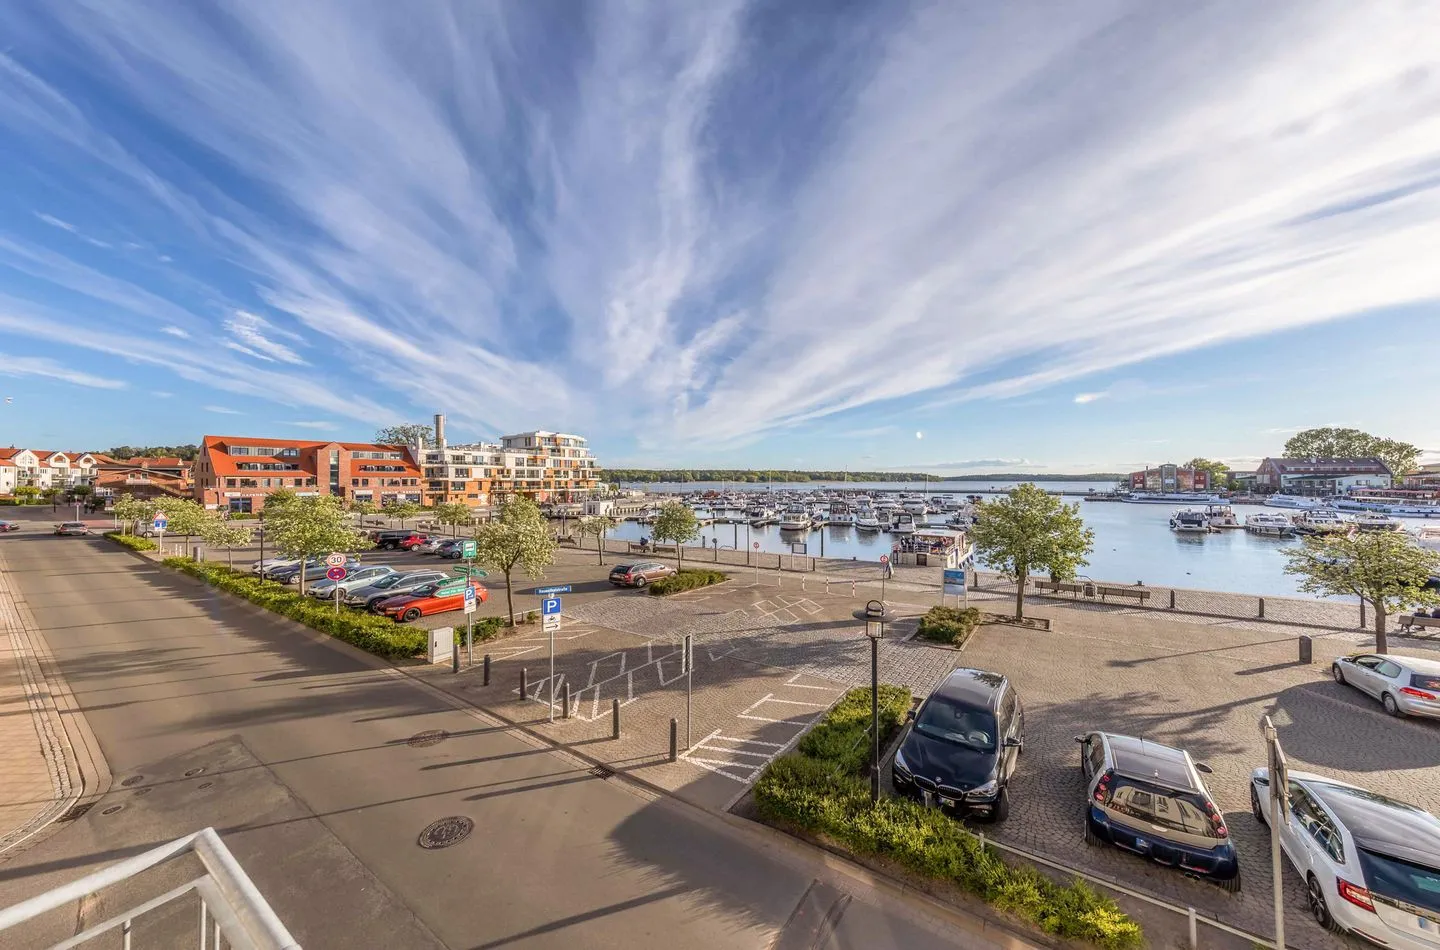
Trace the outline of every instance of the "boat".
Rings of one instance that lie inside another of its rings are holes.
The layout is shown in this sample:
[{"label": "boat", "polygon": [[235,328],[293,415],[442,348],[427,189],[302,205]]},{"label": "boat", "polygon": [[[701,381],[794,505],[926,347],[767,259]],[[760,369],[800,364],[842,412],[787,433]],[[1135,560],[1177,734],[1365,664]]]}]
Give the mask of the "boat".
[{"label": "boat", "polygon": [[918,516],[908,511],[899,511],[894,514],[894,519],[890,528],[893,533],[902,534],[911,534],[919,527],[923,527],[923,516]]},{"label": "boat", "polygon": [[848,527],[855,524],[856,516],[851,511],[848,503],[838,500],[832,500],[829,506],[828,524],[835,527]]},{"label": "boat", "polygon": [[1412,536],[1417,545],[1428,550],[1440,552],[1440,526],[1425,525],[1417,528]]},{"label": "boat", "polygon": [[880,521],[874,509],[868,506],[861,506],[857,511],[855,515],[855,525],[857,529],[874,531],[880,529],[881,525]]},{"label": "boat", "polygon": [[809,530],[813,524],[812,516],[803,505],[793,504],[786,507],[780,517],[779,525],[781,530],[796,531]]},{"label": "boat", "polygon": [[1222,501],[1220,496],[1212,493],[1192,492],[1128,492],[1120,496],[1120,500],[1129,503],[1163,503],[1170,504],[1181,503],[1199,505],[1218,503]]},{"label": "boat", "polygon": [[1396,519],[1382,513],[1373,511],[1362,511],[1352,516],[1354,525],[1361,531],[1394,531],[1403,529],[1403,523]]},{"label": "boat", "polygon": [[1231,506],[1227,504],[1212,504],[1206,506],[1205,513],[1209,527],[1217,529],[1240,528],[1241,524],[1236,517]]},{"label": "boat", "polygon": [[1319,499],[1278,493],[1267,496],[1263,504],[1268,507],[1296,509],[1311,509],[1323,507],[1322,503]]},{"label": "boat", "polygon": [[1340,533],[1349,531],[1353,525],[1335,510],[1322,508],[1316,508],[1302,513],[1294,517],[1293,522],[1297,533],[1314,535]]},{"label": "boat", "polygon": [[[1335,508],[1352,511],[1370,511],[1393,516],[1428,518],[1440,518],[1440,506],[1435,498],[1423,497],[1400,496],[1375,490],[1357,490],[1347,497],[1335,500]],[[1427,493],[1415,493],[1422,496]]]},{"label": "boat", "polygon": [[1295,526],[1285,515],[1263,512],[1247,516],[1244,523],[1244,527],[1247,532],[1262,536],[1287,538],[1293,536],[1295,532]]},{"label": "boat", "polygon": [[1173,513],[1169,523],[1171,530],[1181,534],[1208,533],[1212,530],[1206,512],[1200,509],[1187,508],[1177,510]]}]

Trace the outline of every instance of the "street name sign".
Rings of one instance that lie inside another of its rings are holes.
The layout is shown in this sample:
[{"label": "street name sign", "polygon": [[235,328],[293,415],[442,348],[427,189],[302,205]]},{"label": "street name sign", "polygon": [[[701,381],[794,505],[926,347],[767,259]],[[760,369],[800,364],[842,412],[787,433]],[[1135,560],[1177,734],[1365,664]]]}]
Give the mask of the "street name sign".
[{"label": "street name sign", "polygon": [[[573,591],[571,585],[557,585],[537,588],[536,593],[542,597],[558,594],[569,593]],[[556,606],[557,613],[559,608]]]}]

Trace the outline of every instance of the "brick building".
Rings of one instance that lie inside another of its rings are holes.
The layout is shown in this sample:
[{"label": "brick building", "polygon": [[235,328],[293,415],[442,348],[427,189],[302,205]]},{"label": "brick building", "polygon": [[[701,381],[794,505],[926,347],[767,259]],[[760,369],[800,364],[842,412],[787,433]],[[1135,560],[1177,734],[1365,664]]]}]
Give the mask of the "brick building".
[{"label": "brick building", "polygon": [[1156,467],[1130,473],[1129,484],[1132,491],[1155,492],[1205,492],[1211,489],[1209,470],[1191,468],[1169,464],[1165,464]]},{"label": "brick building", "polygon": [[1323,495],[1336,494],[1356,487],[1389,488],[1393,482],[1392,473],[1383,461],[1375,458],[1265,458],[1256,471],[1256,490],[1269,493],[1278,492],[1311,495]]},{"label": "brick building", "polygon": [[162,497],[191,497],[193,493],[193,462],[173,457],[138,457],[127,459],[119,459],[96,453],[96,469],[94,488],[97,499],[116,499],[128,493],[138,499],[147,500]]},{"label": "brick building", "polygon": [[222,436],[205,436],[195,467],[193,496],[209,508],[221,507],[244,513],[260,512],[269,493],[285,488],[301,495],[333,495],[348,501],[367,501],[379,506],[399,501],[425,502],[421,471],[410,446]]}]

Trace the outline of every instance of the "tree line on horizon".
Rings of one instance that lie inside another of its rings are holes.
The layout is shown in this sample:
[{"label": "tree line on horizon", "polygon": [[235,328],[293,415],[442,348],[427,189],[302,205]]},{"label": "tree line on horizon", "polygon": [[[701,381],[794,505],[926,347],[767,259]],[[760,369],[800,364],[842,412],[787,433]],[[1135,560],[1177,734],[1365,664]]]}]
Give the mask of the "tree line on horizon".
[{"label": "tree line on horizon", "polygon": [[1118,473],[1059,474],[1007,473],[968,475],[941,475],[936,473],[826,470],[763,470],[729,469],[715,470],[606,468],[603,472],[603,480],[616,483],[691,482],[723,482],[752,483],[817,481],[824,482],[914,482],[1043,480],[1048,481],[1115,481],[1122,476]]}]

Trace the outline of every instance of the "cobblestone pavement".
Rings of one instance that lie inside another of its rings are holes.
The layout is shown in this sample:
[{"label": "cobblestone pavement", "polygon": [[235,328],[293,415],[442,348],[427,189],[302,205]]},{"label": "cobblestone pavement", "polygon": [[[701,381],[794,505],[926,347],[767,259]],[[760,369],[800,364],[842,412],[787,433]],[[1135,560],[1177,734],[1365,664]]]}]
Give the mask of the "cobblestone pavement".
[{"label": "cobblestone pavement", "polygon": [[[994,626],[981,628],[964,653],[966,664],[1007,673],[1027,704],[1027,745],[1015,783],[1011,818],[1001,826],[984,828],[996,837],[1208,913],[1259,934],[1270,932],[1269,834],[1249,813],[1247,776],[1266,759],[1257,723],[1266,713],[1274,719],[1293,768],[1327,774],[1438,811],[1440,805],[1440,723],[1389,719],[1371,700],[1328,679],[1329,660],[1354,649],[1350,639],[1336,634],[1317,637],[1313,664],[1298,664],[1295,637],[1271,626],[1257,631],[1212,623],[1202,632],[1177,617],[1157,617],[1153,611],[1111,611],[1046,605],[1034,611],[1053,620],[1052,632]],[[1207,781],[1240,852],[1244,889],[1234,896],[1110,848],[1087,848],[1081,841],[1083,794],[1074,735],[1097,729],[1141,736],[1184,748],[1215,769]],[[1307,947],[1342,947],[1346,942],[1321,932],[1308,918],[1301,881],[1287,866],[1285,882],[1292,944]]]}]

